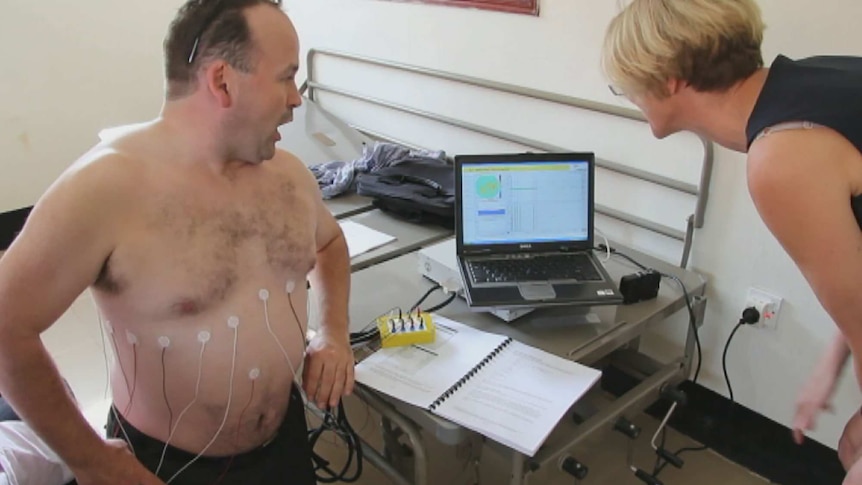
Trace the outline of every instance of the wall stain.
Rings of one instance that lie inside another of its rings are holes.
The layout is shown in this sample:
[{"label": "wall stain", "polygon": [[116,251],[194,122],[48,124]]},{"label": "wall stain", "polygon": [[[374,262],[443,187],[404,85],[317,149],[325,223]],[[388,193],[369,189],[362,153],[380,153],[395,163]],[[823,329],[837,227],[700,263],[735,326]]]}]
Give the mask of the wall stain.
[{"label": "wall stain", "polygon": [[19,142],[24,148],[27,151],[31,151],[31,144],[29,134],[26,132],[22,132],[17,138]]}]

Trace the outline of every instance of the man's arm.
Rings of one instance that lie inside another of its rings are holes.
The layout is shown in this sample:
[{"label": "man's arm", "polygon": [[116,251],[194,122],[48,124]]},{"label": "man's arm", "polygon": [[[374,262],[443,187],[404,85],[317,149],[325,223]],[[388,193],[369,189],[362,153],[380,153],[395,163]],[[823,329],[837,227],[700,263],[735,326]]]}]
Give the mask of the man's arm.
[{"label": "man's arm", "polygon": [[[756,207],[767,226],[797,265],[822,305],[838,326],[850,349],[857,354],[862,350],[862,299],[857,297],[862,281],[862,232],[852,212],[850,200],[853,193],[852,180],[859,180],[856,153],[842,137],[831,131],[819,129],[775,133],[754,144],[749,155],[748,176],[749,188]],[[830,364],[839,367],[846,358],[837,340],[833,345]]]},{"label": "man's arm", "polygon": [[304,383],[307,396],[316,402],[319,408],[335,407],[343,395],[352,394],[354,384],[354,361],[349,339],[349,323],[348,312],[350,285],[350,261],[346,241],[339,225],[324,203],[314,178],[305,166],[294,159],[296,169],[304,171],[309,190],[315,198],[317,259],[316,265],[308,275],[320,317],[320,330],[308,347],[309,362],[304,371]]},{"label": "man's arm", "polygon": [[[124,451],[105,443],[86,421],[69,395],[53,362],[41,341],[40,334],[52,325],[96,278],[112,249],[111,212],[117,208],[116,201],[106,200],[104,188],[113,183],[105,172],[95,165],[73,168],[53,185],[36,205],[20,235],[0,260],[0,391],[17,412],[78,476],[80,483],[109,483],[110,479],[100,480],[91,479],[94,469],[108,467],[104,460]],[[114,475],[111,479],[142,476],[139,464],[138,469],[130,475]],[[134,483],[161,483],[140,479]]]},{"label": "man's arm", "polygon": [[345,237],[336,221],[327,210],[318,229],[318,238],[317,261],[315,267],[309,275],[311,285],[315,290],[321,314],[321,331],[348,337],[349,331],[348,326],[349,322],[348,311],[350,280],[350,261]]}]

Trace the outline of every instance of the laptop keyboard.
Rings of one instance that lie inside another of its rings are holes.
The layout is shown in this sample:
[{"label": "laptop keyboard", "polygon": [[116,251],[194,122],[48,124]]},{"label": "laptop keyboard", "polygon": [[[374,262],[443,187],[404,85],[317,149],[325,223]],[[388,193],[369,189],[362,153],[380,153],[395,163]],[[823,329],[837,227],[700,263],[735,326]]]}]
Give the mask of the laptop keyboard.
[{"label": "laptop keyboard", "polygon": [[466,262],[474,284],[491,283],[504,283],[559,280],[575,280],[584,282],[593,281],[603,281],[602,277],[593,265],[589,257],[584,254],[556,254],[552,255],[526,255],[513,258],[472,261]]}]

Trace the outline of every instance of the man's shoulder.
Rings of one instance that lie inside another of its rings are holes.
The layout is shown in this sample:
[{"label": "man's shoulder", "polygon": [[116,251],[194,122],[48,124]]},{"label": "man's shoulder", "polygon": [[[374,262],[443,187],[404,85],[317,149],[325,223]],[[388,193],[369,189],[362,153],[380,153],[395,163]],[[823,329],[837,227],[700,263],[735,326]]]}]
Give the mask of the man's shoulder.
[{"label": "man's shoulder", "polygon": [[85,198],[107,203],[132,197],[141,186],[144,174],[141,163],[132,156],[105,143],[99,143],[91,148],[68,166],[43,194],[42,199],[61,194],[65,197]]},{"label": "man's shoulder", "polygon": [[63,173],[60,178],[61,180],[65,178],[80,181],[94,182],[103,181],[115,183],[119,183],[125,180],[132,181],[139,175],[141,164],[137,158],[128,152],[107,144],[101,143],[94,146],[71,164]]},{"label": "man's shoulder", "polygon": [[104,129],[98,133],[99,141],[90,152],[97,153],[101,157],[124,159],[128,161],[136,160],[140,161],[153,158],[159,158],[161,146],[165,145],[164,130],[158,129],[158,120],[117,126]]},{"label": "man's shoulder", "polygon": [[271,161],[273,165],[279,168],[286,169],[307,168],[300,158],[291,152],[281,148],[276,148],[275,153]]},{"label": "man's shoulder", "polygon": [[269,162],[270,169],[276,172],[296,186],[301,187],[310,194],[314,194],[315,198],[319,196],[318,192],[319,190],[317,181],[309,168],[295,155],[283,149],[276,149],[276,153]]},{"label": "man's shoulder", "polygon": [[269,166],[274,170],[290,178],[298,178],[304,180],[311,178],[313,179],[311,172],[299,157],[288,151],[278,148],[273,157],[269,162]]},{"label": "man's shoulder", "polygon": [[148,121],[137,123],[114,126],[101,130],[98,135],[99,139],[102,143],[111,144],[122,140],[127,137],[133,136],[145,131],[154,125],[155,121]]}]

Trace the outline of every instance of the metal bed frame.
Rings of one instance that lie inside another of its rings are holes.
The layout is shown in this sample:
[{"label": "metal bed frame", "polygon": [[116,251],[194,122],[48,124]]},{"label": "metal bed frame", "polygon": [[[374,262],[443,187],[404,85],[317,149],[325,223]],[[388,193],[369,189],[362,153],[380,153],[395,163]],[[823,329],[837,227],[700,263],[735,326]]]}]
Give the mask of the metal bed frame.
[{"label": "metal bed frame", "polygon": [[[323,55],[373,66],[396,70],[514,95],[645,123],[646,119],[637,111],[616,106],[529,88],[415,66],[325,49],[310,49],[307,55],[307,77],[301,91],[314,102],[316,92],[326,92],[372,104],[521,145],[545,152],[562,152],[571,150],[537,140],[376,98],[322,83],[315,78],[315,67],[317,59]],[[604,159],[597,159],[597,166],[607,170],[696,197],[695,211],[687,217],[685,232],[680,230],[597,204],[595,209],[597,213],[674,239],[684,243],[679,267],[687,268],[695,229],[703,227],[714,157],[714,144],[702,137],[698,137],[702,143],[701,174],[699,184],[695,185]],[[364,127],[352,126],[357,130],[373,138],[390,141],[404,145],[410,145]]]},{"label": "metal bed frame", "polygon": [[[302,94],[314,102],[318,92],[329,93],[412,115],[545,152],[570,151],[563,147],[377,98],[323,83],[315,75],[317,61],[322,55],[385,69],[391,69],[569,107],[645,123],[645,119],[639,112],[611,105],[519,86],[332,50],[312,49],[307,54],[307,78],[301,89]],[[632,328],[601,339],[601,346],[615,345],[628,369],[634,368],[644,379],[628,392],[625,399],[619,399],[578,426],[576,436],[566,442],[568,450],[593,432],[609,425],[634,408],[641,410],[669,383],[682,381],[690,374],[695,348],[695,333],[690,327],[685,344],[684,355],[667,364],[660,364],[638,352],[640,335]],[[392,405],[374,393],[357,386],[356,395],[381,415],[385,450],[381,453],[363,440],[361,444],[365,458],[399,485],[427,485],[428,458],[419,427],[413,419],[394,409]],[[694,212],[687,217],[684,231],[596,204],[595,212],[619,221],[680,241],[683,247],[678,266],[684,269],[688,265],[695,229],[703,227],[713,162],[713,144],[700,136],[702,147],[700,182],[696,185],[603,159],[597,159],[597,167],[696,197]],[[518,485],[528,481],[531,466],[544,466],[562,457],[557,455],[542,457],[541,462],[514,459],[511,484]],[[690,296],[696,327],[702,326],[705,314],[706,298],[702,292]],[[391,142],[414,148],[421,148],[362,126],[349,126],[373,139]],[[397,450],[387,448],[398,447],[398,435],[407,440],[413,456],[397,456]],[[569,358],[587,357],[602,350],[592,345],[581,349]],[[666,309],[660,317],[668,317],[682,308],[676,306]]]}]

